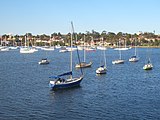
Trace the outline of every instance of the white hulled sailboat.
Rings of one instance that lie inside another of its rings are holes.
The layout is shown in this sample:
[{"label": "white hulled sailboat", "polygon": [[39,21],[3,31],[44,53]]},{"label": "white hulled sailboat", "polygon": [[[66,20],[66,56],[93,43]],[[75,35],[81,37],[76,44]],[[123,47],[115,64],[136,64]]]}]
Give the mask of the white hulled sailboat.
[{"label": "white hulled sailboat", "polygon": [[[152,70],[153,66],[151,62],[149,51],[149,47],[148,45],[147,52],[147,62],[143,67],[144,70]],[[149,44],[149,43],[148,42],[148,44]]]},{"label": "white hulled sailboat", "polygon": [[35,51],[35,50],[29,47],[29,41],[28,43],[28,47],[26,44],[27,40],[27,36],[25,36],[25,46],[20,48],[20,53],[34,53]]},{"label": "white hulled sailboat", "polygon": [[84,50],[83,48],[84,52],[84,58],[83,62],[82,62],[78,64],[77,63],[75,67],[77,68],[81,68],[79,67],[84,68],[91,67],[92,63],[91,61],[88,63],[86,63],[86,56],[85,43],[85,34],[84,37]]},{"label": "white hulled sailboat", "polygon": [[134,56],[130,56],[132,57],[128,60],[131,62],[138,62],[139,61],[139,57],[138,57],[137,53],[136,40],[135,43],[135,52]]},{"label": "white hulled sailboat", "polygon": [[[106,74],[107,70],[106,63],[106,54],[105,53],[106,49],[101,50],[103,53],[103,57],[104,61],[102,65],[102,63],[100,63],[100,67],[97,68],[96,73],[97,74]],[[104,45],[104,44],[103,43],[103,45]],[[100,62],[101,62],[101,61],[100,60]]]},{"label": "white hulled sailboat", "polygon": [[[122,60],[121,55],[121,50],[119,48],[118,52],[119,50],[119,59],[112,61],[112,64],[123,64],[124,62],[124,60]],[[120,47],[120,42],[119,45]]]}]

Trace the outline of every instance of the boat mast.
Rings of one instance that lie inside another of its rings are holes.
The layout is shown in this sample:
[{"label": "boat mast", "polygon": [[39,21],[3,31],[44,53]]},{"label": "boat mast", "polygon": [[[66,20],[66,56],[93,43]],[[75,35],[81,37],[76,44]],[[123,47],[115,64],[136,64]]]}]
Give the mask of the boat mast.
[{"label": "boat mast", "polygon": [[84,63],[86,59],[86,55],[85,46],[85,34],[84,36],[84,48],[83,46],[84,54]]},{"label": "boat mast", "polygon": [[106,59],[105,48],[104,50],[104,56],[105,68],[106,66]]},{"label": "boat mast", "polygon": [[26,43],[27,35],[25,35],[25,46],[26,48]]},{"label": "boat mast", "polygon": [[[71,49],[70,62],[71,60],[70,66],[70,70],[72,73],[72,43],[74,30],[73,26],[73,22],[71,20],[71,25],[72,29],[71,34]],[[72,75],[70,77],[72,80]]]},{"label": "boat mast", "polygon": [[[73,22],[71,21],[72,30],[71,37],[71,73],[72,71],[72,44],[74,43],[72,43],[74,31]],[[77,52],[78,59],[79,61],[81,73],[83,76],[83,70],[82,72],[81,64],[80,63],[81,63],[79,55],[78,49],[76,50]],[[72,76],[71,74],[71,78],[72,80]],[[76,45],[76,47],[77,47],[77,46]]]},{"label": "boat mast", "polygon": [[150,53],[150,47],[149,49],[150,45],[150,41],[148,41],[148,46],[147,51],[148,57],[147,55],[149,63],[151,63],[150,56],[151,56]]},{"label": "boat mast", "polygon": [[29,46],[29,39],[28,41],[27,39],[28,39],[28,35],[27,33],[27,37],[26,36],[27,40],[26,38],[27,41],[27,42],[28,48]]},{"label": "boat mast", "polygon": [[119,58],[121,61],[121,55],[120,44],[120,39],[119,41],[119,56],[120,54]]},{"label": "boat mast", "polygon": [[104,39],[102,37],[103,41],[103,45],[104,49],[103,48],[104,52],[104,61],[105,65],[104,63],[105,67],[106,67],[106,57],[104,44]]},{"label": "boat mast", "polygon": [[135,57],[137,53],[136,48],[136,38],[135,41]]}]

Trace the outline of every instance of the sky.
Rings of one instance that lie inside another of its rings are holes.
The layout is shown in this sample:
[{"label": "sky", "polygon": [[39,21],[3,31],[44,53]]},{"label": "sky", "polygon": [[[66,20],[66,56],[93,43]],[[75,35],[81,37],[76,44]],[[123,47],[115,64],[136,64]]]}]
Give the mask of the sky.
[{"label": "sky", "polygon": [[7,34],[13,34],[13,35],[17,34],[22,35],[26,33],[31,33],[35,35],[40,34],[47,34],[49,35],[55,32],[65,34],[71,32],[71,21],[73,21],[75,32],[80,33],[86,33],[86,31],[91,31],[93,30],[101,33],[103,31],[118,33],[118,32],[129,33],[136,33],[140,31],[145,32],[152,32],[155,30],[155,34],[160,34],[160,0],[0,0],[0,6],[1,4],[0,11],[0,35]]}]

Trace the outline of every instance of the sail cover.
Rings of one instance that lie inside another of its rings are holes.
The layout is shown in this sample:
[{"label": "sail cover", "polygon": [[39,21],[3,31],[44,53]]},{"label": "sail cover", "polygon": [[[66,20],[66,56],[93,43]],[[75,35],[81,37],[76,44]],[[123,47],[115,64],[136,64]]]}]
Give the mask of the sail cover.
[{"label": "sail cover", "polygon": [[136,56],[132,56],[131,58],[136,58]]},{"label": "sail cover", "polygon": [[104,67],[104,65],[99,66],[102,67]]},{"label": "sail cover", "polygon": [[56,79],[62,77],[60,76],[72,75],[72,72],[66,72],[68,73],[64,73],[56,76],[51,76],[48,78],[52,78]]}]

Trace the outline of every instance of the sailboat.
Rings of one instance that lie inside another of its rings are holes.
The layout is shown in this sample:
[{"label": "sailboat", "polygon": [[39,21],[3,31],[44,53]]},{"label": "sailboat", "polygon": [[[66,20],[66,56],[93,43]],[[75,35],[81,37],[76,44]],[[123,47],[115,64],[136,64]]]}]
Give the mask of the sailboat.
[{"label": "sailboat", "polygon": [[[70,56],[70,71],[65,73],[60,74],[60,75],[54,76],[48,77],[52,79],[54,79],[50,81],[49,84],[49,85],[53,90],[58,89],[62,89],[69,88],[77,86],[79,86],[81,82],[83,79],[83,73],[81,68],[81,73],[82,75],[80,77],[74,78],[72,72],[73,74],[72,70],[73,72],[72,67],[72,50],[69,52],[71,53]],[[73,27],[73,23],[71,22],[72,29],[71,40],[71,50],[72,48],[72,42],[74,30]],[[66,79],[63,77],[68,76],[70,77],[68,78],[66,78]],[[78,59],[79,57],[78,50],[77,48]],[[79,63],[80,63],[80,59],[79,59]]]},{"label": "sailboat", "polygon": [[97,68],[96,73],[99,74],[106,74],[107,69],[106,66],[106,58],[105,51],[107,50],[104,49],[100,51],[103,51],[104,63],[100,65],[101,66]]},{"label": "sailboat", "polygon": [[65,47],[67,46],[62,46],[59,51],[60,52],[62,53],[69,52],[67,48]]},{"label": "sailboat", "polygon": [[146,63],[143,67],[144,70],[152,70],[153,66],[149,57],[147,64]]},{"label": "sailboat", "polygon": [[135,44],[135,52],[134,56],[130,56],[132,57],[128,60],[131,62],[138,62],[139,61],[139,57],[137,56],[137,52],[136,41]]},{"label": "sailboat", "polygon": [[29,41],[28,43],[28,47],[26,44],[27,40],[27,36],[25,36],[25,46],[20,48],[20,53],[34,53],[35,51],[35,50],[29,47]]},{"label": "sailboat", "polygon": [[[77,68],[81,68],[79,67],[84,68],[91,67],[92,63],[93,62],[86,63],[86,52],[85,48],[82,50],[84,50],[84,58],[83,62],[82,62],[78,64],[77,63],[75,67]],[[84,36],[84,47],[85,47],[85,34]]]},{"label": "sailboat", "polygon": [[[113,48],[115,49],[113,50],[128,50],[131,49],[126,46],[126,42],[124,40],[124,47]],[[118,43],[117,42],[117,44],[118,44]]]},{"label": "sailboat", "polygon": [[[42,57],[41,61],[38,62],[38,64],[43,65],[49,64],[50,62],[51,61],[47,59],[47,57],[43,58]],[[47,55],[47,50],[46,52],[46,57]]]},{"label": "sailboat", "polygon": [[46,59],[48,58],[42,58],[41,61],[38,62],[38,64],[43,65],[49,64],[50,61]]},{"label": "sailboat", "polygon": [[[4,40],[5,45],[0,47],[0,51],[9,51],[11,49],[7,46],[6,45],[6,39],[7,39],[5,35],[5,42]],[[1,40],[1,44],[2,46],[2,42]]]},{"label": "sailboat", "polygon": [[41,50],[50,51],[54,51],[55,47],[51,45],[51,40],[49,41],[49,45],[50,46],[46,45],[45,46],[41,48]]},{"label": "sailboat", "polygon": [[[147,47],[148,56],[147,60],[148,58],[147,62],[143,67],[144,70],[152,70],[153,66],[151,62],[150,56],[149,55],[149,51]],[[148,45],[148,47],[149,47],[149,46]]]},{"label": "sailboat", "polygon": [[[119,59],[112,61],[112,64],[123,64],[124,62],[124,60],[122,60],[121,55],[121,50],[119,48]],[[119,45],[120,47],[120,42]]]}]

